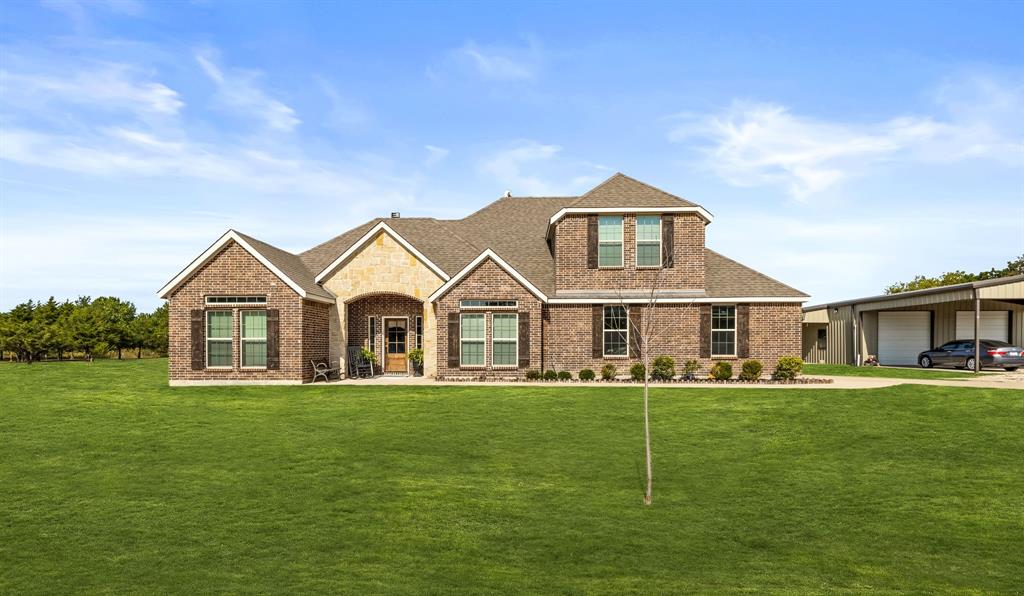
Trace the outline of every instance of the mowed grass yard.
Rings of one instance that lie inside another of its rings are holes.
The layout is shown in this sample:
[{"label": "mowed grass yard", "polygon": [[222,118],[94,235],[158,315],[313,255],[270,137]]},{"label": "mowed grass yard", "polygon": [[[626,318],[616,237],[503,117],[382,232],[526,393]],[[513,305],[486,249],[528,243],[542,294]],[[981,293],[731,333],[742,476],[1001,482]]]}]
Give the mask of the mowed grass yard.
[{"label": "mowed grass yard", "polygon": [[167,388],[165,360],[0,366],[0,593],[106,593],[315,592],[442,594],[487,593],[873,592],[882,591],[1013,593],[1024,589],[1024,392],[916,386],[869,390],[654,389],[652,396],[655,505],[643,508],[641,396],[636,387],[243,387]]}]

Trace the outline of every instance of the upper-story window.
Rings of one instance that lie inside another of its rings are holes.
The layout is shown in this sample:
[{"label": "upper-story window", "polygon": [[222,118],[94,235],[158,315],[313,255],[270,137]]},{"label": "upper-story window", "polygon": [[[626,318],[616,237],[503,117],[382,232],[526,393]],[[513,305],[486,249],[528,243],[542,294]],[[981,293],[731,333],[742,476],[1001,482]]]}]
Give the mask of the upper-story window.
[{"label": "upper-story window", "polygon": [[623,267],[623,218],[620,214],[613,216],[599,216],[598,237],[598,267]]},{"label": "upper-story window", "polygon": [[636,263],[637,267],[660,267],[662,262],[661,216],[636,216]]}]

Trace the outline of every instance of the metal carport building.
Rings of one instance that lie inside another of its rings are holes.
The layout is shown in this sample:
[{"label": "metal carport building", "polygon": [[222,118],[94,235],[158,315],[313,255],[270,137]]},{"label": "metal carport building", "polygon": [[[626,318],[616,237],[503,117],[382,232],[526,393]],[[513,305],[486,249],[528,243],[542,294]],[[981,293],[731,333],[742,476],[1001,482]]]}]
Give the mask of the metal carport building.
[{"label": "metal carport building", "polygon": [[1024,274],[995,279],[940,287],[889,295],[882,295],[813,306],[804,308],[803,331],[803,357],[806,362],[859,365],[874,355],[882,365],[917,365],[916,356],[920,352],[953,340],[997,339],[1017,344],[1024,342]]}]

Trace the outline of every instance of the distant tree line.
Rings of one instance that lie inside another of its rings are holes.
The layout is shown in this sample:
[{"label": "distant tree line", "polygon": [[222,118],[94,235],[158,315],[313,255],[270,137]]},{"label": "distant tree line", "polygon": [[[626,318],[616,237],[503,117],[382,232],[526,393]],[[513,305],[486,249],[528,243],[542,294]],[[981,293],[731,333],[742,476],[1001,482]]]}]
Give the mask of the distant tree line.
[{"label": "distant tree line", "polygon": [[21,361],[30,363],[37,360],[70,358],[76,356],[91,359],[116,353],[119,360],[125,351],[132,350],[141,358],[143,350],[158,355],[166,355],[168,348],[168,311],[166,303],[151,313],[137,313],[135,305],[115,297],[101,297],[93,300],[86,296],[73,301],[58,302],[51,296],[47,301],[28,301],[0,314],[0,357],[6,358],[12,355]]},{"label": "distant tree line", "polygon": [[894,294],[916,290],[998,278],[1015,275],[1024,274],[1024,254],[1015,260],[1008,262],[1006,267],[999,269],[993,268],[987,271],[976,273],[969,273],[961,270],[944,273],[936,277],[916,276],[910,281],[892,284],[885,289],[885,294]]}]

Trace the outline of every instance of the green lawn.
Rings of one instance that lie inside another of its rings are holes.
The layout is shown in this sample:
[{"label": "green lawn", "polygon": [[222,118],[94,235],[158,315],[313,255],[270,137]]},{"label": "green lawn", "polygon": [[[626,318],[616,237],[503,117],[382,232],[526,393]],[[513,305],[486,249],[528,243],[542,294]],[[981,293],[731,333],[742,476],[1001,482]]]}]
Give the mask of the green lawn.
[{"label": "green lawn", "polygon": [[[803,369],[804,374],[812,375],[872,377],[903,379],[966,379],[976,377],[976,373],[947,369],[898,368],[871,366],[859,367],[847,365],[817,364],[805,363]],[[980,373],[986,375],[992,373]]]},{"label": "green lawn", "polygon": [[1021,592],[1024,584],[1024,392],[916,386],[869,390],[659,389],[652,396],[655,496],[653,507],[642,507],[641,398],[636,387],[267,387],[166,388],[166,361],[0,365],[0,594],[91,592],[121,593],[304,592],[475,594],[489,593],[872,592]]}]

